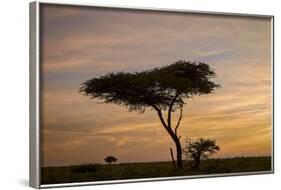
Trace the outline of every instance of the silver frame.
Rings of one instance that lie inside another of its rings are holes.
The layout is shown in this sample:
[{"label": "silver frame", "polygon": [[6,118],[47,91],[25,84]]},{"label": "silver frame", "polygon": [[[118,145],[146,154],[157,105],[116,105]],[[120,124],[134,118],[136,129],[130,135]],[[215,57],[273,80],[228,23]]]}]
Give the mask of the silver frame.
[{"label": "silver frame", "polygon": [[[29,111],[30,116],[29,121],[30,121],[29,136],[29,185],[35,188],[49,188],[60,187],[81,186],[90,185],[113,184],[143,182],[155,181],[178,180],[200,178],[219,177],[236,176],[249,175],[270,174],[274,174],[274,100],[274,15],[268,15],[250,14],[240,13],[213,12],[205,11],[195,11],[179,9],[170,9],[147,7],[116,6],[107,5],[87,4],[63,2],[57,2],[42,0],[41,0],[30,3],[30,15],[29,19],[30,23],[30,86],[30,113]],[[110,8],[126,10],[134,10],[151,11],[164,12],[185,13],[189,13],[209,15],[235,16],[248,17],[267,18],[271,19],[271,71],[272,75],[271,82],[272,92],[271,90],[272,116],[271,115],[272,123],[272,138],[271,142],[272,146],[271,167],[271,171],[246,172],[236,173],[214,174],[198,175],[174,177],[149,178],[139,179],[117,180],[106,181],[66,183],[45,185],[41,185],[40,176],[41,171],[40,170],[40,117],[40,42],[40,33],[39,29],[40,23],[40,4],[68,5],[75,6],[84,6],[100,8]]]}]

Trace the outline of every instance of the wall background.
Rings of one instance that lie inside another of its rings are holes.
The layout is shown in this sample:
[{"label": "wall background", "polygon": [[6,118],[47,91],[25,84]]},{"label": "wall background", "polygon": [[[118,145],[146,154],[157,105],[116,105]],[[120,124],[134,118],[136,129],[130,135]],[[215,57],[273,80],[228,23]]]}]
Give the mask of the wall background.
[{"label": "wall background", "polygon": [[[29,12],[29,8],[28,1],[16,0],[2,1],[0,15],[0,22],[1,26],[0,33],[1,60],[0,79],[0,110],[1,114],[0,133],[0,178],[1,180],[0,185],[1,189],[28,189],[28,170],[28,120],[29,104],[28,100],[29,96],[29,69],[28,65],[29,55],[29,24],[28,20]],[[77,2],[101,4],[108,5],[148,7],[210,11],[261,14],[266,14],[275,15],[275,111],[275,175],[263,175],[236,177],[229,177],[202,179],[156,182],[139,183],[112,185],[80,187],[64,188],[67,189],[94,189],[99,190],[103,189],[107,190],[112,189],[159,189],[163,190],[180,189],[190,189],[194,190],[205,189],[215,190],[224,189],[253,189],[257,190],[262,189],[277,189],[280,184],[281,171],[280,164],[280,154],[277,150],[281,142],[280,137],[280,131],[278,127],[281,123],[279,115],[281,107],[280,100],[281,92],[278,86],[281,79],[279,61],[280,63],[280,40],[279,36],[281,28],[279,24],[279,19],[281,18],[280,5],[279,1],[273,0],[227,0],[229,1],[221,0],[212,1],[204,0],[176,0],[170,1],[152,0],[106,0],[108,1],[96,0],[92,1],[88,0],[67,1],[70,2]]]}]

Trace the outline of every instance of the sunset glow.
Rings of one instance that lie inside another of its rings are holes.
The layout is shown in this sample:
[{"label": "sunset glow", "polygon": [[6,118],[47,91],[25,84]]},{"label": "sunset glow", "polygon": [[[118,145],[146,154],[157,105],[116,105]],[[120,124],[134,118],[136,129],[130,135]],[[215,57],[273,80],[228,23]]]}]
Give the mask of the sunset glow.
[{"label": "sunset glow", "polygon": [[42,162],[43,166],[51,166],[87,163],[102,163],[104,158],[109,155],[116,155],[119,162],[142,162],[170,160],[169,148],[175,146],[161,124],[157,115],[153,110],[148,110],[142,114],[130,112],[124,107],[112,104],[100,104],[98,100],[81,95],[78,91],[82,83],[91,78],[101,76],[109,72],[118,72],[122,71],[135,72],[170,64],[177,60],[203,61],[211,66],[218,76],[213,80],[222,86],[211,95],[197,96],[187,100],[183,110],[183,117],[179,132],[183,139],[187,137],[194,139],[201,138],[214,138],[222,150],[214,157],[255,156],[271,156],[272,123],[271,86],[271,20],[266,18],[256,18],[236,16],[224,16],[200,14],[175,13],[98,8],[50,5],[43,5],[41,11],[41,37],[42,101],[41,130]]}]

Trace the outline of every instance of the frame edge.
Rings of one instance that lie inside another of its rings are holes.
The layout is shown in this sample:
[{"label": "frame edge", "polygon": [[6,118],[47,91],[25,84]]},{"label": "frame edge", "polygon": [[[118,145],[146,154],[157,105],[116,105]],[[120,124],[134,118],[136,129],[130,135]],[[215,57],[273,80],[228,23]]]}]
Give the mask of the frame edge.
[{"label": "frame edge", "polygon": [[[146,182],[161,181],[176,180],[197,179],[209,177],[211,178],[216,177],[229,177],[249,175],[270,174],[275,174],[274,143],[274,15],[249,14],[243,13],[233,13],[206,11],[199,11],[193,10],[160,8],[150,7],[117,6],[104,5],[98,4],[83,4],[72,2],[50,2],[47,0],[39,0],[29,3],[29,39],[30,43],[29,56],[30,88],[30,94],[29,99],[30,108],[29,115],[30,113],[29,140],[29,185],[34,188],[41,188],[74,187],[78,186],[99,185]],[[151,11],[170,12],[189,13],[200,14],[234,16],[250,17],[267,18],[272,20],[272,42],[272,82],[272,120],[272,166],[271,171],[253,172],[247,172],[243,173],[226,175],[224,174],[196,176],[185,176],[182,178],[173,178],[166,177],[162,179],[155,178],[143,179],[137,180],[139,179],[127,180],[116,180],[112,182],[105,181],[101,183],[93,182],[83,182],[67,184],[60,184],[42,185],[40,181],[40,131],[39,118],[40,111],[39,107],[40,99],[39,101],[40,93],[40,77],[39,54],[39,24],[40,4],[66,5],[71,6],[84,6],[100,8],[110,8],[126,10],[136,10]]]},{"label": "frame edge", "polygon": [[40,177],[39,141],[39,109],[38,99],[39,95],[39,81],[38,58],[38,38],[37,34],[38,30],[38,2],[30,2],[29,7],[29,55],[29,86],[29,108],[30,106],[29,113],[29,185],[34,188],[40,188],[40,180],[39,175]]}]

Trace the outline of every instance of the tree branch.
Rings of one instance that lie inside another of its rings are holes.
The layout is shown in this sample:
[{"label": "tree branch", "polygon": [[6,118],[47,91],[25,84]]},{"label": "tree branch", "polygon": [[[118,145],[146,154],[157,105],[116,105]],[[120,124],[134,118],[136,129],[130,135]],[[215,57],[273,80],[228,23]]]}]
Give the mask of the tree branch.
[{"label": "tree branch", "polygon": [[161,109],[160,109],[155,105],[151,105],[157,112],[158,115],[163,126],[164,126],[167,130],[168,126],[165,121],[162,114]]},{"label": "tree branch", "polygon": [[180,107],[180,114],[177,124],[175,128],[175,133],[177,136],[177,132],[179,125],[180,127],[180,121],[181,123],[183,109],[182,108],[182,104]]},{"label": "tree branch", "polygon": [[173,106],[176,100],[179,95],[177,91],[172,101],[169,106],[168,113],[167,123],[170,128],[171,128],[172,124],[171,123],[171,114]]},{"label": "tree branch", "polygon": [[157,112],[158,115],[162,124],[166,130],[173,139],[174,141],[177,137],[171,127],[168,126],[163,117],[161,109],[160,109],[156,106],[155,105],[151,105]]}]

